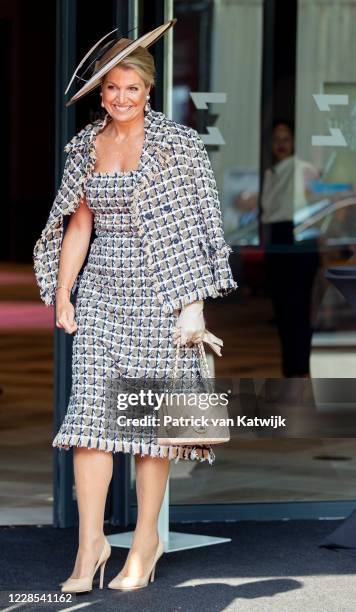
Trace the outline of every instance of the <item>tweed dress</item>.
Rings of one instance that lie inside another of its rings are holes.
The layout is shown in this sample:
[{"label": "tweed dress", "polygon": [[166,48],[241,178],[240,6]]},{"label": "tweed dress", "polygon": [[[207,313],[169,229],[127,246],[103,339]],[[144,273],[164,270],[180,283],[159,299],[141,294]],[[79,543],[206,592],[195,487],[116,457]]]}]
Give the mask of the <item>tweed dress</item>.
[{"label": "tweed dress", "polygon": [[[209,464],[213,463],[215,456],[210,446],[160,446],[152,435],[139,429],[126,433],[116,425],[117,412],[106,405],[106,388],[111,376],[124,379],[161,379],[171,376],[176,350],[172,337],[179,311],[165,312],[153,288],[153,280],[145,267],[145,255],[142,239],[132,218],[132,202],[133,190],[142,170],[142,155],[138,170],[127,172],[92,172],[86,183],[85,193],[87,204],[93,214],[95,235],[90,247],[88,258],[79,282],[75,307],[75,319],[78,326],[73,338],[72,357],[72,387],[66,414],[52,445],[68,451],[71,446],[84,446],[108,451],[165,457],[171,459],[208,460]],[[194,380],[202,377],[198,346],[180,348],[178,376],[188,373]]]}]

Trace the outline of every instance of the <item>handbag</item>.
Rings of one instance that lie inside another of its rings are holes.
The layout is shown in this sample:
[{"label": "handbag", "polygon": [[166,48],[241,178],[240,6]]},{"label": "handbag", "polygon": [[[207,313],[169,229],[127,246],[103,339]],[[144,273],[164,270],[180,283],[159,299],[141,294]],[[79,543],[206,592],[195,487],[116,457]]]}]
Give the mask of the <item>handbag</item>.
[{"label": "handbag", "polygon": [[[193,406],[172,397],[172,395],[168,404],[165,400],[161,405],[159,417],[160,423],[157,428],[157,445],[205,445],[227,443],[230,439],[230,434],[228,422],[228,414],[227,401],[211,402],[211,397],[204,401],[204,408],[200,404],[201,395],[195,391],[191,394],[185,391],[178,396],[185,398],[189,397],[189,404],[193,401]],[[203,381],[205,373],[206,379],[212,379],[207,360],[202,340],[198,345],[203,373]],[[180,347],[180,343],[178,341],[173,370],[173,391],[176,386]],[[167,421],[169,417],[176,420],[182,418],[187,423],[177,426]],[[211,393],[211,386],[204,381],[204,398]],[[214,393],[215,398],[219,394]],[[200,421],[204,416],[204,422]],[[216,435],[218,430],[220,436]],[[179,428],[179,435],[176,434]]]}]

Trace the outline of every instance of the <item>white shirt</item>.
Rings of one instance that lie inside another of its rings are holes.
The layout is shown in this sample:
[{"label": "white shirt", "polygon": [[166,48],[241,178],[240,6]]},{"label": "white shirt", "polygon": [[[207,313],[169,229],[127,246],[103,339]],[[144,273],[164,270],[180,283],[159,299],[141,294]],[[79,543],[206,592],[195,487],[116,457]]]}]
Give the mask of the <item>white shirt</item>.
[{"label": "white shirt", "polygon": [[292,221],[296,211],[307,206],[308,202],[305,195],[305,190],[309,181],[318,178],[318,171],[309,163],[300,159],[293,155],[279,162],[271,169],[267,169],[265,173],[261,201],[262,210],[261,219],[262,223],[270,223],[280,221]]}]

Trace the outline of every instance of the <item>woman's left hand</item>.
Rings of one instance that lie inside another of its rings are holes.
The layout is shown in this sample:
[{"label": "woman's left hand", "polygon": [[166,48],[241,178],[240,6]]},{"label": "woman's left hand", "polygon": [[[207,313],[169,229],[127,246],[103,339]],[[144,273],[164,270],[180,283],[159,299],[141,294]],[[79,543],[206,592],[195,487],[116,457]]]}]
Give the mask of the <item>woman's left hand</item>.
[{"label": "woman's left hand", "polygon": [[176,345],[179,338],[181,346],[187,345],[189,347],[196,343],[202,341],[205,331],[205,322],[203,314],[204,301],[200,300],[187,305],[182,308],[177,320],[176,327],[173,334],[173,343]]}]

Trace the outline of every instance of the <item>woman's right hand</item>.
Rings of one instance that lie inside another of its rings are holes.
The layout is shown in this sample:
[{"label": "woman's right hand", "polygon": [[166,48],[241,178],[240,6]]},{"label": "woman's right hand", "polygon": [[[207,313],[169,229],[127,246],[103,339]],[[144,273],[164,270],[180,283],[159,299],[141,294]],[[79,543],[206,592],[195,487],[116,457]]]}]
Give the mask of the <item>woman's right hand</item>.
[{"label": "woman's right hand", "polygon": [[69,298],[66,291],[57,291],[56,302],[56,326],[64,329],[66,333],[74,333],[77,329],[77,324],[74,317],[75,312],[74,307]]}]

